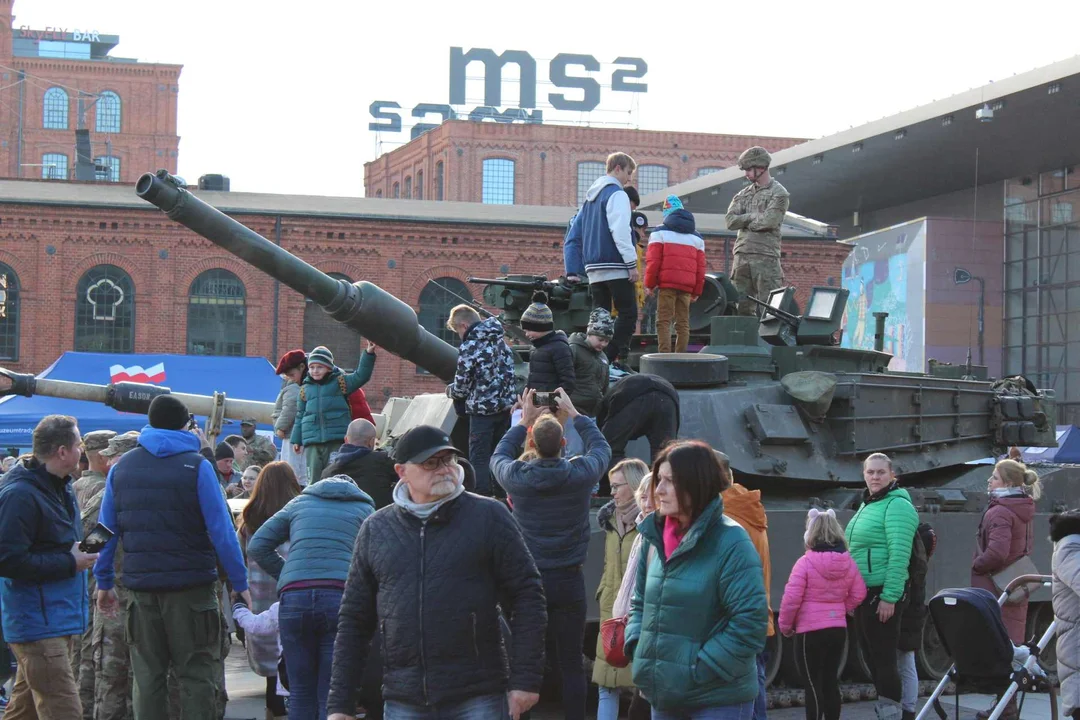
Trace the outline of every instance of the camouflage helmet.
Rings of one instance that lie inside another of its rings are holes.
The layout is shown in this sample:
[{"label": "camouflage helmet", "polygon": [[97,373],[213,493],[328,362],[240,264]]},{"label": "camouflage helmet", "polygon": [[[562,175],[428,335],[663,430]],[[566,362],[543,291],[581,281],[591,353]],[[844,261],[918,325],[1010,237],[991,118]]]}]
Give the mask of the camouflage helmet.
[{"label": "camouflage helmet", "polygon": [[739,169],[746,170],[755,167],[763,168],[767,169],[771,163],[771,157],[769,153],[765,148],[758,146],[754,146],[744,151],[739,157],[737,162]]}]

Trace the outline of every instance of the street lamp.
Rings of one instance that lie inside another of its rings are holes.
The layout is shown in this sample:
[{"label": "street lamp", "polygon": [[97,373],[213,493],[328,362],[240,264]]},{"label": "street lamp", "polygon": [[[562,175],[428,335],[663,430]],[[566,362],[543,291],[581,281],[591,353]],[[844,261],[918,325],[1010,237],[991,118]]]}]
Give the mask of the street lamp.
[{"label": "street lamp", "polygon": [[954,269],[954,283],[957,285],[962,285],[974,280],[978,282],[979,286],[978,311],[978,341],[979,365],[985,365],[984,356],[984,317],[985,295],[985,282],[982,277],[974,276],[967,270],[956,266]]}]

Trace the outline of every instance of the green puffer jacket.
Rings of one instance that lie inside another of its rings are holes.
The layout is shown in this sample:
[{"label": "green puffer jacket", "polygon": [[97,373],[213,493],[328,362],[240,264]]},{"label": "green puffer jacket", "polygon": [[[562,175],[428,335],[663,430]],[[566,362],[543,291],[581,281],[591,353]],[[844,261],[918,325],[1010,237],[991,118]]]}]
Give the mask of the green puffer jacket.
[{"label": "green puffer jacket", "polygon": [[352,418],[347,396],[369,382],[375,363],[375,354],[363,351],[357,368],[353,373],[346,375],[337,366],[318,383],[309,374],[303,379],[297,404],[296,418],[291,432],[291,444],[308,446],[315,443],[342,442]]},{"label": "green puffer jacket", "polygon": [[705,508],[667,561],[663,559],[662,519],[653,513],[637,526],[644,542],[624,645],[633,660],[633,681],[654,708],[667,712],[686,712],[690,710],[735,705],[754,700],[758,692],[756,657],[765,647],[768,607],[760,559],[745,529],[723,514],[723,500],[718,497]]},{"label": "green puffer jacket", "polygon": [[882,587],[881,599],[894,604],[903,597],[908,576],[908,568],[915,533],[920,520],[907,491],[894,484],[874,496],[865,493],[863,504],[848,523],[845,533],[850,552],[868,588]]}]

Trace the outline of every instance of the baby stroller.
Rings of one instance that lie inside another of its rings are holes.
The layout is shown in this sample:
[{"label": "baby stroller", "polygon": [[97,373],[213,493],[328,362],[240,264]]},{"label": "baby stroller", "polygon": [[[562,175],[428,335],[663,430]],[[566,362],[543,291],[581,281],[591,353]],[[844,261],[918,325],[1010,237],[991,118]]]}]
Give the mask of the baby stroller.
[{"label": "baby stroller", "polygon": [[1025,587],[1050,585],[1051,575],[1025,575],[1013,579],[997,599],[987,590],[975,588],[946,589],[936,594],[929,603],[929,611],[943,645],[955,663],[938,685],[915,719],[925,720],[933,709],[942,720],[947,717],[939,699],[950,679],[956,682],[956,718],[959,719],[959,696],[962,689],[997,694],[1007,687],[995,706],[989,720],[998,720],[1013,696],[1021,692],[1021,710],[1023,697],[1029,692],[1050,692],[1052,717],[1057,720],[1057,706],[1052,687],[1038,663],[1040,655],[1055,637],[1056,620],[1037,641],[1016,648],[1011,642],[1001,616],[1001,607],[1012,592]]}]

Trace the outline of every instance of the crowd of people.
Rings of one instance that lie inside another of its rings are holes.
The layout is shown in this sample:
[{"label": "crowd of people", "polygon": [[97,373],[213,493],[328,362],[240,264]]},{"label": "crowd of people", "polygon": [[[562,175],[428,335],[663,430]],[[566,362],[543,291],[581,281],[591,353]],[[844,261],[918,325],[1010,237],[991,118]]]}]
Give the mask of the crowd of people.
[{"label": "crowd of people", "polygon": [[[839,718],[838,664],[850,615],[869,653],[880,720],[913,719],[918,696],[910,636],[922,623],[927,566],[935,541],[883,453],[865,459],[863,502],[844,528],[831,507],[809,509],[802,550],[773,618],[768,520],[760,492],[736,483],[727,457],[699,440],[679,439],[679,395],[667,380],[630,372],[610,384],[610,367],[625,363],[638,312],[637,281],[655,301],[662,351],[686,350],[688,307],[702,291],[704,251],[691,214],[672,196],[664,204],[664,225],[651,234],[642,267],[629,182],[634,159],[617,152],[590,191],[567,235],[567,274],[589,282],[596,305],[585,332],[565,337],[543,297],[535,297],[520,322],[533,347],[524,391],[515,387],[514,356],[501,323],[464,304],[452,309],[446,325],[462,339],[455,377],[445,390],[470,428],[466,453],[438,426],[414,426],[384,450],[362,390],[375,367],[377,348],[369,342],[355,371],[342,371],[326,347],[289,351],[277,363],[283,382],[272,420],[281,451],[248,419],[213,448],[178,398],[154,397],[142,432],[80,434],[76,417],[47,415],[34,430],[32,452],[7,469],[0,486],[0,597],[3,634],[18,663],[7,719],[224,718],[224,659],[235,633],[254,672],[266,679],[267,718],[353,720],[361,707],[370,718],[523,718],[538,701],[546,671],[557,677],[564,718],[584,720],[589,688],[582,657],[588,593],[595,591],[603,620],[622,619],[626,666],[609,659],[601,637],[593,670],[600,720],[615,720],[625,699],[630,718],[764,720],[766,647],[770,635],[794,636],[810,720]],[[995,465],[972,567],[972,585],[997,590],[997,574],[1030,552],[1038,477],[1014,459]],[[768,154],[756,147],[739,159],[753,185],[737,197],[728,221],[741,230],[736,259],[744,282],[767,288],[779,271],[779,223],[787,206],[786,191],[768,176]],[[1080,632],[1080,518],[1068,514],[1055,518],[1054,607],[1068,624],[1058,643],[1067,715],[1080,704],[1077,651],[1060,643]],[[611,496],[595,519],[604,535],[604,569],[598,588],[587,587],[584,568],[590,538],[592,497]],[[1004,610],[1013,642],[1024,641],[1025,603]],[[634,438],[647,438],[652,463],[625,457]],[[234,519],[228,499],[247,500]],[[85,544],[104,529],[99,547]]]}]

